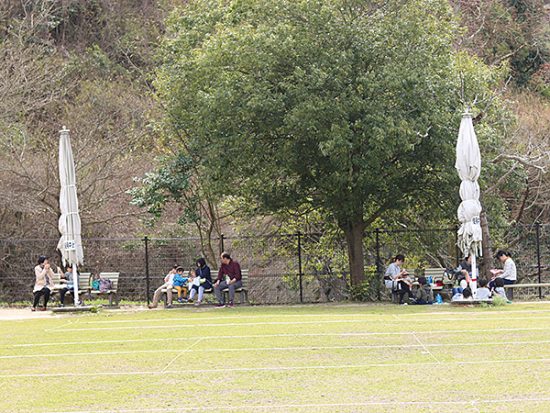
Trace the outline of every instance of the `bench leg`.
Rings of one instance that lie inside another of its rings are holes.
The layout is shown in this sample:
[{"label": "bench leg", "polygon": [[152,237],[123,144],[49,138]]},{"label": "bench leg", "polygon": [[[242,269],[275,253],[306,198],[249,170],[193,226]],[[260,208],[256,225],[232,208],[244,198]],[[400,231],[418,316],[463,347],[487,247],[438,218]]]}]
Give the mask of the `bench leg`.
[{"label": "bench leg", "polygon": [[114,305],[112,304],[113,300],[113,293],[109,293],[109,306],[110,306]]}]

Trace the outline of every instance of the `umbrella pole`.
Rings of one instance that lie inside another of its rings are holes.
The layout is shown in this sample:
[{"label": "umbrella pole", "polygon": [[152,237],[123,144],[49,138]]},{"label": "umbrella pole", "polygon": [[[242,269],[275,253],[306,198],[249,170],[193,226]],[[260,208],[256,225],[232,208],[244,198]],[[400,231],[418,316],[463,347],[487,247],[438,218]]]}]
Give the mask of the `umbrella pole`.
[{"label": "umbrella pole", "polygon": [[476,297],[477,285],[478,272],[477,267],[477,263],[476,254],[474,251],[472,254],[472,280],[470,286],[470,287],[472,291],[472,295],[474,298]]},{"label": "umbrella pole", "polygon": [[80,303],[78,295],[78,288],[79,284],[78,275],[77,264],[73,264],[72,268],[73,270],[73,289],[74,305],[75,307],[79,305]]}]

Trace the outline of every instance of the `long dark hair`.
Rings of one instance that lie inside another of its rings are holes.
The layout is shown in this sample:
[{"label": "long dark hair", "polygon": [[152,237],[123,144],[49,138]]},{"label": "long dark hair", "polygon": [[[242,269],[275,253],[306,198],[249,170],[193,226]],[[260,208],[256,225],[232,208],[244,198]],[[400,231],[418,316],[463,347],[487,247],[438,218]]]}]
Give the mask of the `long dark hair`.
[{"label": "long dark hair", "polygon": [[196,260],[197,265],[201,268],[205,267],[206,265],[206,260],[202,257]]}]

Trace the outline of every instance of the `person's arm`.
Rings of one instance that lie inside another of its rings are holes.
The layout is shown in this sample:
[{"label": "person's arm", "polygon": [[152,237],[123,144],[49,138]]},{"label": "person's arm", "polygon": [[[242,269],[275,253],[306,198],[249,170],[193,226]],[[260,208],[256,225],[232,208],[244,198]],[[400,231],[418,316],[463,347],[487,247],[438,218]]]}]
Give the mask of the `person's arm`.
[{"label": "person's arm", "polygon": [[236,282],[242,280],[242,275],[240,265],[239,263],[235,261],[234,264],[234,281],[232,282]]},{"label": "person's arm", "polygon": [[219,269],[217,278],[214,284],[216,286],[218,286],[222,279],[223,275],[223,264],[222,264]]}]

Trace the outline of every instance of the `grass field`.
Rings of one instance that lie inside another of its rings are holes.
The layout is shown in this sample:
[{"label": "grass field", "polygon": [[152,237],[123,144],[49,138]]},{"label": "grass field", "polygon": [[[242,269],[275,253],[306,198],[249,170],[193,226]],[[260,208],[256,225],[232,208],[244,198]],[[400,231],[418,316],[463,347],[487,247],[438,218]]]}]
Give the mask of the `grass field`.
[{"label": "grass field", "polygon": [[550,304],[534,303],[492,308],[456,308],[448,306],[402,307],[387,305],[328,305],[277,307],[210,308],[145,311],[105,311],[98,314],[59,315],[38,319],[0,322],[0,412],[173,412],[203,411],[216,412],[458,412],[550,412]]}]

